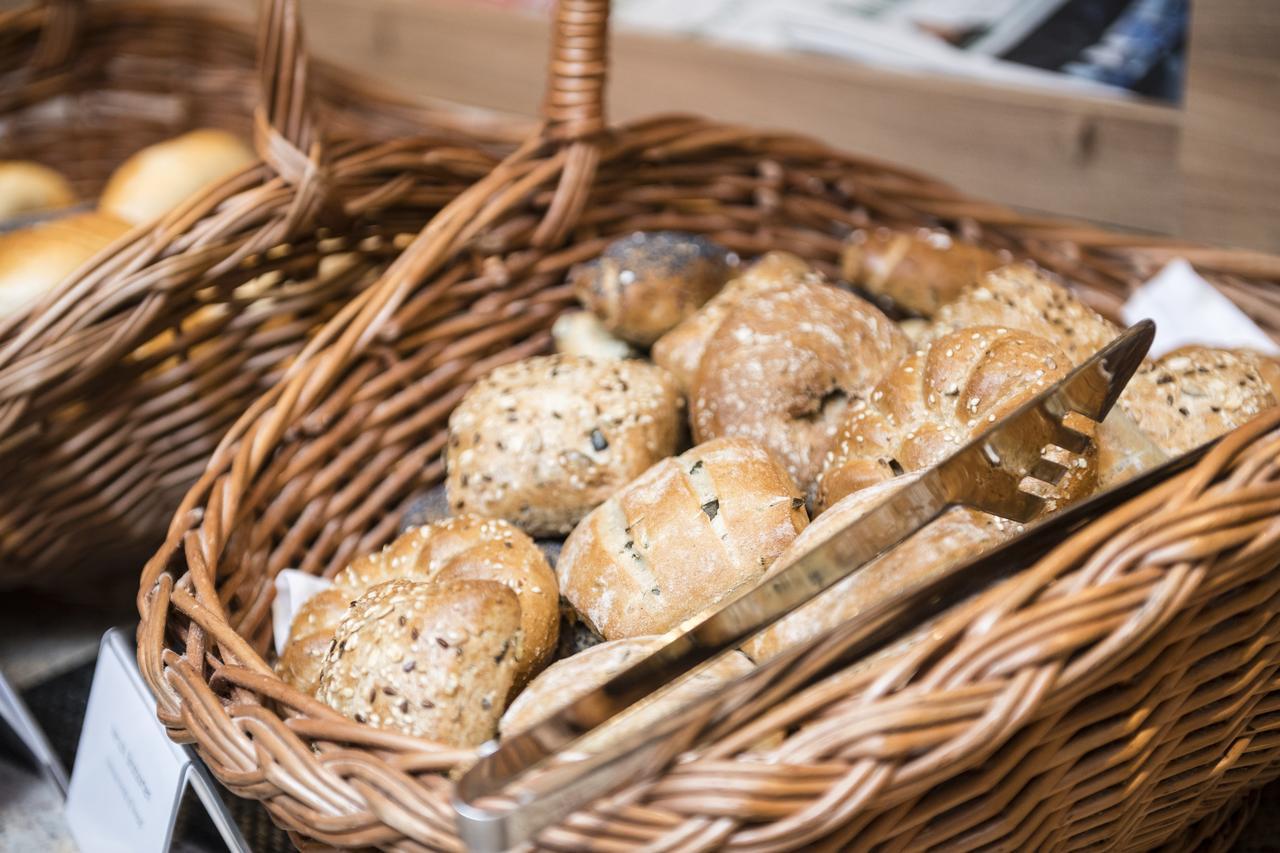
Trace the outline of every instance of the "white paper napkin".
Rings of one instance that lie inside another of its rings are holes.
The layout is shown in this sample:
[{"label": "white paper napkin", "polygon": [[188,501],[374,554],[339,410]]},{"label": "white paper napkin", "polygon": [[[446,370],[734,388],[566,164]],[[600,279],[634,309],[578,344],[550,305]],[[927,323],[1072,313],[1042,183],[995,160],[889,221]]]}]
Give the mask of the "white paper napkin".
[{"label": "white paper napkin", "polygon": [[1156,322],[1157,330],[1149,356],[1157,357],[1185,345],[1194,344],[1224,348],[1248,348],[1271,354],[1280,354],[1280,347],[1231,301],[1195,272],[1194,268],[1184,259],[1175,259],[1167,264],[1159,273],[1137,289],[1122,308],[1122,317],[1128,325],[1148,317]]},{"label": "white paper napkin", "polygon": [[281,654],[287,642],[291,624],[297,611],[304,603],[315,595],[333,586],[332,581],[293,569],[283,569],[275,578],[276,595],[272,604],[273,636],[276,654]]}]

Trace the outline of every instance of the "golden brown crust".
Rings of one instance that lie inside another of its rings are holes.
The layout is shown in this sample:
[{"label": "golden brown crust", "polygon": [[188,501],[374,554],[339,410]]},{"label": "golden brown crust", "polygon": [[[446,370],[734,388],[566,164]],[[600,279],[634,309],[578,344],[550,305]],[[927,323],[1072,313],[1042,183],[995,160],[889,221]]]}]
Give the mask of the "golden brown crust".
[{"label": "golden brown crust", "polygon": [[98,213],[80,213],[0,235],[0,317],[18,314],[30,308],[84,263],[130,229],[126,223]]},{"label": "golden brown crust", "polygon": [[1073,364],[1080,364],[1114,339],[1120,330],[1076,298],[1060,280],[1029,264],[1015,264],[987,273],[978,284],[964,290],[956,300],[941,307],[937,314],[933,334],[934,338],[962,329],[978,326],[1006,327],[1028,332],[1052,343],[1065,353]]},{"label": "golden brown crust", "polygon": [[565,534],[595,506],[658,460],[675,452],[682,428],[682,400],[674,379],[660,368],[637,360],[601,362],[581,357],[551,356],[526,359],[494,370],[471,389],[451,415],[447,463],[447,489],[452,510],[508,519],[533,535]]},{"label": "golden brown crust", "polygon": [[682,232],[637,232],[612,242],[596,261],[575,268],[570,276],[575,293],[582,305],[595,314],[609,332],[627,341],[647,346],[694,312],[721,289],[733,269],[733,259],[723,248],[700,236]]},{"label": "golden brown crust", "polygon": [[708,342],[725,318],[734,308],[758,294],[777,289],[783,289],[804,281],[820,282],[820,277],[807,263],[794,255],[784,252],[771,252],[764,256],[731,281],[696,313],[686,319],[654,343],[651,352],[652,360],[675,376],[681,388],[687,392],[693,383]]},{"label": "golden brown crust", "polygon": [[591,513],[569,536],[557,565],[562,593],[594,631],[608,640],[662,632],[758,581],[772,561],[807,523],[802,497],[782,466],[762,447],[742,439],[717,439],[656,464]]},{"label": "golden brown crust", "polygon": [[549,662],[558,642],[559,618],[559,597],[556,577],[540,547],[522,531],[506,521],[465,514],[407,530],[381,550],[358,558],[334,577],[335,588],[306,602],[295,618],[291,638],[321,630],[323,625],[303,621],[317,610],[329,614],[330,593],[347,603],[366,593],[372,587],[398,578],[430,583],[464,579],[501,581],[517,594],[525,640],[517,660],[517,681],[523,683]]},{"label": "golden brown crust", "polygon": [[1190,345],[1171,352],[1153,362],[1146,362],[1132,380],[1120,399],[1120,406],[1159,447],[1171,455],[1183,453],[1232,430],[1280,402],[1280,367],[1269,357],[1248,350],[1226,350]]},{"label": "golden brown crust", "polygon": [[860,230],[851,235],[842,255],[842,275],[851,283],[870,293],[889,298],[897,306],[925,317],[933,317],[941,306],[956,299],[965,288],[977,283],[983,274],[1008,262],[1006,258],[975,245],[958,241],[945,231],[920,228],[909,232],[878,228],[870,232]]},{"label": "golden brown crust", "polygon": [[797,482],[809,495],[849,408],[867,397],[885,374],[908,353],[908,342],[897,326],[871,304],[851,294],[823,284],[801,280],[785,288],[756,293],[729,313],[709,341],[689,398],[694,440],[698,442],[724,436],[746,437],[766,447],[782,461]]},{"label": "golden brown crust", "polygon": [[[804,641],[920,583],[940,574],[943,570],[979,554],[1022,531],[1019,524],[964,507],[954,507],[891,551],[866,565],[782,619],[743,646],[743,650],[758,664],[787,648]],[[815,520],[775,562],[765,577],[773,577],[809,551],[857,520],[892,493],[916,479],[918,473],[877,484],[843,498]]]},{"label": "golden brown crust", "polygon": [[115,170],[103,191],[99,201],[99,210],[136,225],[152,222],[177,207],[209,184],[229,176],[253,163],[257,159],[251,148],[235,135],[217,129],[199,129],[148,147],[137,152]]},{"label": "golden brown crust", "polygon": [[30,161],[0,161],[0,220],[24,213],[33,213],[67,207],[75,202],[75,195],[69,183],[62,174],[44,165]]},{"label": "golden brown crust", "polygon": [[[640,661],[663,643],[662,636],[641,636],[603,643],[552,665],[537,678],[516,698],[500,721],[499,728],[503,738],[520,733],[603,684],[620,672]],[[634,732],[648,727],[673,709],[751,670],[752,665],[745,655],[735,652],[698,670],[669,690],[645,700],[607,724],[607,728],[588,738],[580,747],[587,752],[601,750]]]},{"label": "golden brown crust", "polygon": [[[935,339],[927,349],[918,350],[883,379],[865,405],[849,413],[818,482],[817,507],[826,508],[848,495],[901,473],[921,470],[938,462],[1018,406],[1068,373],[1072,365],[1064,354],[1050,342],[1027,333],[1004,327],[973,327]],[[1089,493],[1096,484],[1096,468],[1091,459],[1082,459],[1084,465],[1073,465],[1057,491],[1068,500]]]},{"label": "golden brown crust", "polygon": [[492,737],[516,675],[516,660],[520,643],[520,606],[514,592],[496,581],[460,580],[427,584],[402,579],[376,585],[356,601],[339,627],[324,662],[316,698],[356,721],[459,747],[475,746]]}]

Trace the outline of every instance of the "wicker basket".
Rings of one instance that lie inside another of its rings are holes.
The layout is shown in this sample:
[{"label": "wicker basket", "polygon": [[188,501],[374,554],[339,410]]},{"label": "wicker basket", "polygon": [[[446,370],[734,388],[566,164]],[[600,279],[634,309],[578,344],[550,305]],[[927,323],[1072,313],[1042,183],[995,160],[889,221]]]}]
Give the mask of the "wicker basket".
[{"label": "wicker basket", "polygon": [[[198,127],[218,127],[249,137],[260,92],[255,31],[244,22],[203,6],[156,2],[122,2],[118,0],[45,0],[32,6],[0,12],[0,159],[34,159],[65,173],[81,197],[94,198],[116,166],[141,148]],[[319,119],[329,132],[387,139],[429,132],[463,141],[478,138],[515,142],[527,135],[527,126],[513,119],[440,102],[404,99],[350,71],[322,62],[313,62],[311,86]]]},{"label": "wicker basket", "polygon": [[[256,72],[251,34],[206,13],[166,6],[64,2],[0,18],[3,63],[27,62],[0,82],[4,156],[34,155],[65,169],[71,163],[82,189],[95,190],[110,167],[142,145],[199,123],[251,130],[263,162],[213,187],[151,227],[141,227],[88,263],[28,315],[0,322],[0,481],[25,487],[0,490],[0,587],[25,582],[61,583],[68,573],[137,565],[159,545],[173,510],[234,418],[274,382],[311,333],[376,276],[437,210],[493,167],[514,134],[532,125],[474,111],[419,108],[380,94],[325,65],[309,78],[294,1],[264,2]],[[346,272],[320,275],[323,259],[346,254]]]},{"label": "wicker basket", "polygon": [[[725,126],[691,117],[662,117],[606,130],[602,105],[607,2],[560,0],[543,132],[439,214],[381,280],[325,329],[326,348],[316,348],[234,425],[173,520],[166,543],[144,570],[139,596],[139,661],[173,738],[194,743],[214,774],[236,794],[262,800],[280,824],[302,837],[337,846],[457,849],[449,774],[469,753],[353,723],[278,680],[267,663],[273,576],[286,565],[326,574],[389,539],[413,496],[439,480],[447,416],[470,382],[494,366],[545,348],[549,323],[571,299],[562,283],[569,265],[597,254],[608,239],[637,229],[674,228],[702,232],[745,254],[787,248],[830,268],[848,228],[873,222],[944,225],[1057,270],[1105,310],[1168,256],[1183,255],[1274,332],[1280,258],[1199,247],[1039,218],[971,200],[925,177],[837,152],[805,138]],[[997,589],[952,610],[922,643],[878,668],[820,674],[756,719],[718,730],[659,778],[641,780],[541,835],[540,844],[558,850],[855,848],[1142,849],[1168,844],[1244,791],[1280,773],[1280,414],[1277,410],[1226,438],[1202,463],[1089,525]]]}]

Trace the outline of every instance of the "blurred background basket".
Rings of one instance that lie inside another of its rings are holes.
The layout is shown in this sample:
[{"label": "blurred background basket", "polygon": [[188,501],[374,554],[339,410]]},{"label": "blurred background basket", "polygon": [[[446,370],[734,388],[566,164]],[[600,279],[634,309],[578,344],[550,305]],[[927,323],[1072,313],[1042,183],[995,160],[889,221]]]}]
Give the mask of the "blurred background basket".
[{"label": "blurred background basket", "polygon": [[[541,132],[438,214],[379,281],[334,318],[285,378],[236,421],[174,517],[164,546],[145,567],[139,594],[139,662],[173,738],[194,744],[215,775],[235,793],[262,801],[282,827],[328,845],[457,849],[449,775],[470,753],[354,723],[278,680],[267,662],[274,575],[286,566],[328,575],[392,537],[413,498],[441,479],[447,416],[471,382],[495,366],[548,348],[550,323],[572,298],[563,281],[571,264],[596,256],[610,239],[641,228],[700,232],[745,255],[785,248],[832,272],[844,237],[855,227],[877,224],[941,226],[1063,274],[1087,301],[1112,315],[1129,290],[1170,257],[1184,256],[1274,335],[1280,325],[1274,301],[1280,258],[1107,231],[975,201],[919,174],[838,152],[801,137],[670,115],[608,129],[604,114],[608,2],[560,0]],[[715,731],[662,777],[641,780],[543,834],[540,844],[558,850],[859,848],[1142,849],[1182,843],[1193,826],[1225,826],[1211,816],[1280,771],[1280,412],[1273,412],[1229,435],[1202,463],[1082,529],[993,591],[953,609],[922,642],[876,667],[821,674],[761,716]]]},{"label": "blurred background basket", "polygon": [[0,157],[29,157],[67,171],[81,193],[96,193],[114,166],[143,146],[195,127],[213,126],[251,136],[262,162],[204,190],[157,223],[141,226],[92,259],[31,311],[0,321],[0,480],[24,486],[0,492],[0,586],[30,583],[61,585],[68,576],[137,565],[159,542],[174,507],[236,415],[276,380],[310,334],[373,278],[432,214],[490,168],[530,123],[472,109],[412,103],[327,64],[310,67],[303,46],[295,1],[263,2],[259,34],[211,13],[169,4],[57,1],[0,16]]},{"label": "blurred background basket", "polygon": [[[119,0],[44,0],[27,7],[0,12],[0,159],[36,160],[66,175],[82,198],[96,197],[112,170],[137,150],[196,128],[221,128],[249,138],[260,91],[255,32],[251,24],[220,10],[191,3],[123,2]],[[401,96],[350,69],[314,60],[309,85],[319,120],[330,134],[385,139],[432,132],[444,138],[514,140],[522,136],[523,125],[508,117],[436,100]]]}]

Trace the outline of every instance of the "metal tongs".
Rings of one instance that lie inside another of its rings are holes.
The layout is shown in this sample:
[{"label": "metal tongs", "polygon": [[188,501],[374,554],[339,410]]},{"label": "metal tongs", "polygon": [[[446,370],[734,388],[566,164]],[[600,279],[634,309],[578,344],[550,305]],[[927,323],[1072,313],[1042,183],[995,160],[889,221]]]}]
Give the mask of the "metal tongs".
[{"label": "metal tongs", "polygon": [[[604,684],[521,734],[481,746],[481,757],[458,782],[454,802],[460,835],[469,850],[504,851],[534,838],[538,832],[591,801],[655,773],[703,736],[747,718],[830,668],[910,630],[957,601],[956,594],[971,591],[965,584],[991,578],[990,560],[970,562],[771,659],[742,676],[666,715],[662,720],[596,754],[571,751],[586,735],[710,660],[738,648],[747,639],[914,534],[952,506],[962,505],[1023,523],[1033,521],[1044,509],[1043,483],[1057,483],[1067,471],[1054,448],[1078,454],[1091,448],[1094,427],[1103,421],[1150,347],[1156,329],[1150,320],[1137,323],[1065,377],[811,551],[783,571],[709,615],[668,632],[664,646]],[[1116,501],[1123,486],[1105,493]]]}]

